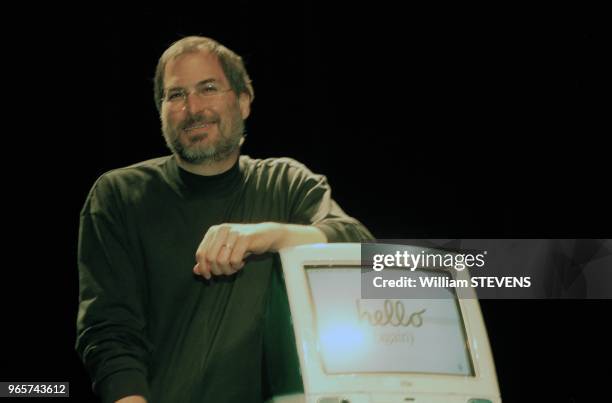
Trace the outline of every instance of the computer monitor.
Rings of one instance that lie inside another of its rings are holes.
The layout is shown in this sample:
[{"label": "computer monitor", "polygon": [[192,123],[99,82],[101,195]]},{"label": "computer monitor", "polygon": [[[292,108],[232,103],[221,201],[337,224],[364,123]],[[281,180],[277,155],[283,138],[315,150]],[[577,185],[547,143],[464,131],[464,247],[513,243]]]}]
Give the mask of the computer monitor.
[{"label": "computer monitor", "polygon": [[[481,312],[475,295],[457,298],[453,289],[442,290],[447,294],[442,298],[362,299],[361,294],[361,244],[316,244],[285,249],[280,252],[304,388],[304,394],[277,396],[272,401],[279,402],[354,403],[363,402],[500,402],[500,398],[493,360]],[[428,271],[419,269],[412,274],[426,276]],[[466,276],[466,273],[448,272],[448,276]],[[414,247],[414,253],[419,253],[423,249]]]}]

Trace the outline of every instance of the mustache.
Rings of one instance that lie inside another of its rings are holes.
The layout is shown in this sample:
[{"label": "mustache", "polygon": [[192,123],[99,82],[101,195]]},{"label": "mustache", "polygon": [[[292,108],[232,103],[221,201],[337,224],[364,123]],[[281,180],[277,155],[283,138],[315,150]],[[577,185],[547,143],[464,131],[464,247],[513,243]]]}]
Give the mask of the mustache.
[{"label": "mustache", "polygon": [[184,119],[179,125],[179,129],[184,129],[201,124],[205,123],[210,124],[218,123],[220,119],[217,114],[203,115],[205,114],[191,114]]}]

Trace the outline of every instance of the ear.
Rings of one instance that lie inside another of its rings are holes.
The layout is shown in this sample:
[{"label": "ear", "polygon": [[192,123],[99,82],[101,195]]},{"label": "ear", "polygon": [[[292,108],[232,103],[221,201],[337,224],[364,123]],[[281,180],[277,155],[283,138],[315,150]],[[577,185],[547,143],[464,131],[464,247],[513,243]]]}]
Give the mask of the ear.
[{"label": "ear", "polygon": [[242,119],[244,120],[248,117],[250,113],[250,109],[251,99],[249,95],[245,93],[241,93],[238,100]]}]

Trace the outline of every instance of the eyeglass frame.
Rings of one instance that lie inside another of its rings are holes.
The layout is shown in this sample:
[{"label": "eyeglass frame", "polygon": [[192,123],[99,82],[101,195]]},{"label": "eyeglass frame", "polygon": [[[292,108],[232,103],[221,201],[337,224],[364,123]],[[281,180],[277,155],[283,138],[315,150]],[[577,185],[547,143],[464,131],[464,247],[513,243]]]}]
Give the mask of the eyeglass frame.
[{"label": "eyeglass frame", "polygon": [[[213,79],[209,79],[197,83],[189,87],[173,87],[163,90],[162,102],[167,104],[172,109],[177,110],[186,110],[189,97],[194,92],[198,97],[207,98],[211,98],[234,90],[231,88],[221,90],[217,88],[217,81]],[[203,92],[210,88],[210,84],[215,86],[215,92],[209,93]],[[168,97],[176,95],[180,99],[173,100]],[[175,101],[177,106],[173,108],[172,106],[175,105]]]}]

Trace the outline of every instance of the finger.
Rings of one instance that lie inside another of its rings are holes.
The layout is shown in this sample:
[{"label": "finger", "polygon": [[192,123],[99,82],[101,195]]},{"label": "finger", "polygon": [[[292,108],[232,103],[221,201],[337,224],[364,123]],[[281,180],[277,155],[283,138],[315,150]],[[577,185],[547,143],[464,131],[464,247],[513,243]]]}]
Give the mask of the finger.
[{"label": "finger", "polygon": [[204,275],[204,271],[202,270],[200,270],[200,264],[198,263],[196,263],[192,270],[193,270],[193,274],[195,274],[197,276],[202,276]]},{"label": "finger", "polygon": [[194,266],[194,273],[196,270],[207,279],[211,279],[211,269],[210,264],[207,260],[206,254],[212,239],[214,239],[218,226],[211,226],[205,234],[203,239],[198,248],[196,252],[196,266]]},{"label": "finger", "polygon": [[211,272],[215,275],[219,275],[224,274],[218,262],[218,258],[222,247],[226,241],[229,231],[229,225],[220,225],[215,232],[213,237],[210,239],[209,244],[206,249],[206,259],[210,266]]},{"label": "finger", "polygon": [[196,264],[193,269],[193,273],[196,275],[204,277],[206,280],[210,280],[212,276],[210,269],[203,269],[200,263],[196,263]]},{"label": "finger", "polygon": [[240,236],[237,240],[230,257],[230,264],[233,270],[236,271],[240,270],[244,265],[244,260],[246,257],[246,252],[248,248],[249,240],[247,236]]},{"label": "finger", "polygon": [[210,270],[206,262],[204,250],[206,250],[203,247],[199,246],[196,252],[196,262],[192,270],[194,274],[203,276],[207,279],[211,278],[210,277]]},{"label": "finger", "polygon": [[212,276],[212,272],[210,264],[206,262],[202,264],[198,263],[197,266],[201,274],[206,280],[210,280]]},{"label": "finger", "polygon": [[217,265],[220,270],[226,275],[232,275],[235,271],[230,264],[230,258],[236,242],[239,237],[238,232],[230,230],[225,241],[221,247],[219,254],[217,258]]}]

